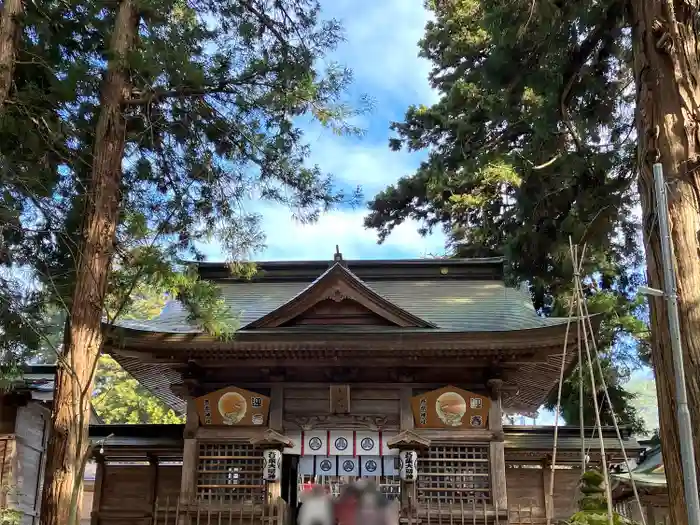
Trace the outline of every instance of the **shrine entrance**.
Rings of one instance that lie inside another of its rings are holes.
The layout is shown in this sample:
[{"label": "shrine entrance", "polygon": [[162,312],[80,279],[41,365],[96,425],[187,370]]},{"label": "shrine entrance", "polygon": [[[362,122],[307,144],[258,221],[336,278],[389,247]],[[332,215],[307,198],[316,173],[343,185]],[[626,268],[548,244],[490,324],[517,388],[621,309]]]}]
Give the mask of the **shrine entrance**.
[{"label": "shrine entrance", "polygon": [[324,487],[330,496],[338,496],[342,487],[362,478],[370,480],[388,497],[392,499],[400,497],[400,468],[398,451],[390,449],[385,445],[387,440],[395,434],[378,431],[329,430],[300,431],[293,439],[298,445],[289,451],[285,451],[285,455],[293,455],[297,461],[290,462],[290,468],[297,472],[290,471],[290,477],[296,476],[296,500],[299,501],[301,494],[316,485]]}]

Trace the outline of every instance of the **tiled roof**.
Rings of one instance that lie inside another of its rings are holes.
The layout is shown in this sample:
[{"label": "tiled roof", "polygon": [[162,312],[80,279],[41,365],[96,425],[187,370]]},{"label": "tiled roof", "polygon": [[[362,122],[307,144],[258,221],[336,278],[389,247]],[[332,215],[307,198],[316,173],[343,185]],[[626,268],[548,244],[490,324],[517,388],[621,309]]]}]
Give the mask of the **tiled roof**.
[{"label": "tiled roof", "polygon": [[[366,280],[366,284],[378,294],[408,312],[437,326],[440,330],[453,332],[525,330],[566,323],[566,318],[545,318],[538,316],[532,305],[528,290],[508,287],[501,281],[421,280]],[[278,308],[305,289],[311,282],[224,282],[220,283],[223,295],[233,314],[237,315],[241,328]],[[120,321],[119,326],[144,331],[178,333],[199,333],[201,330],[188,321],[186,311],[178,301],[172,301],[167,304],[160,316],[149,321]]]},{"label": "tiled roof", "polygon": [[[541,450],[552,451],[554,443],[553,429],[546,433],[535,433],[519,429],[505,434],[505,448],[510,449],[533,450]],[[580,450],[581,446],[580,435],[559,434],[557,441],[557,448],[563,450]],[[599,452],[600,448],[599,440],[596,434],[593,438],[591,432],[587,430],[585,441],[585,449],[595,452]],[[620,442],[617,437],[608,435],[603,438],[605,450],[621,450]],[[639,449],[640,447],[637,441],[631,437],[627,437],[622,439],[626,449]]]}]

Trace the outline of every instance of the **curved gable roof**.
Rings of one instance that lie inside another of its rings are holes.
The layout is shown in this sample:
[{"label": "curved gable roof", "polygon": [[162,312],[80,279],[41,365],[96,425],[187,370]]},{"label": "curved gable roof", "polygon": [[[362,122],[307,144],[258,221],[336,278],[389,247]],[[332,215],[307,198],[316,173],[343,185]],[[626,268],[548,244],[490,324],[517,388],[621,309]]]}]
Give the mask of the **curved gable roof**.
[{"label": "curved gable roof", "polygon": [[424,320],[391,302],[377,293],[340,263],[336,263],[309,285],[279,307],[242,327],[245,330],[261,328],[278,328],[302,316],[323,301],[328,300],[338,303],[345,301],[352,301],[367,311],[384,320],[395,327],[420,328],[437,328],[434,324]]}]

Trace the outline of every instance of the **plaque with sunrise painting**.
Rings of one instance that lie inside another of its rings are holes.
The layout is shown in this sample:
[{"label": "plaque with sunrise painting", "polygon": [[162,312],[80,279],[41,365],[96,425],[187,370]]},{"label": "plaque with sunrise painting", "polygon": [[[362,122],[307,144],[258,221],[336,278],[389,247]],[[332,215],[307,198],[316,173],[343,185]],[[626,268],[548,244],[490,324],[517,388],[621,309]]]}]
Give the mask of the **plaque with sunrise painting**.
[{"label": "plaque with sunrise painting", "polygon": [[194,399],[201,424],[205,426],[267,426],[270,398],[244,389],[231,386]]},{"label": "plaque with sunrise painting", "polygon": [[487,428],[489,408],[491,403],[490,398],[452,386],[447,386],[412,397],[411,402],[415,428],[451,429],[482,429]]}]

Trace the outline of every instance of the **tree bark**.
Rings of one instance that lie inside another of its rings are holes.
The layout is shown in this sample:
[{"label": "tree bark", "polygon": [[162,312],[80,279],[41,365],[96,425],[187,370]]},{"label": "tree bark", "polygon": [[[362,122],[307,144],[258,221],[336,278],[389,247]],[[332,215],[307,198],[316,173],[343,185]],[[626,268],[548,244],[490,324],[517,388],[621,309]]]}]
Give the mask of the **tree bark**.
[{"label": "tree bark", "polygon": [[64,348],[57,375],[52,422],[41,511],[41,525],[77,525],[79,518],[77,511],[82,490],[82,478],[84,463],[90,452],[88,437],[90,397],[93,379],[102,342],[102,315],[119,213],[123,155],[125,143],[125,122],[122,106],[131,89],[127,61],[127,54],[134,48],[139,20],[135,0],[121,0],[116,7],[115,25],[110,42],[110,58],[101,93],[101,108],[96,129],[91,176],[89,181],[81,249],[76,271],[75,285],[66,334]]},{"label": "tree bark", "polygon": [[[700,117],[700,65],[698,53],[698,36],[694,29],[694,18],[698,16],[698,7],[691,7],[691,2],[666,0],[662,1],[632,0],[629,4],[634,46],[634,69],[637,91],[637,122],[639,165],[639,188],[642,208],[648,279],[651,287],[662,288],[664,281],[659,231],[656,216],[652,167],[654,162],[662,163],[669,190],[668,195],[671,232],[675,255],[681,338],[684,353],[687,390],[694,431],[695,454],[700,459],[700,231],[700,129],[698,125]],[[652,354],[659,405],[660,432],[673,524],[680,525],[687,524],[675,396],[674,370],[666,305],[663,298],[650,298],[652,338]]]},{"label": "tree bark", "polygon": [[21,34],[22,23],[21,18],[24,13],[24,7],[23,0],[5,0],[0,17],[0,108],[4,107],[5,102],[9,95],[12,84],[15,62],[15,58]]}]

